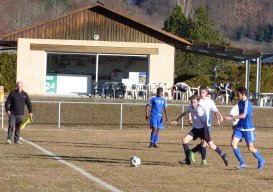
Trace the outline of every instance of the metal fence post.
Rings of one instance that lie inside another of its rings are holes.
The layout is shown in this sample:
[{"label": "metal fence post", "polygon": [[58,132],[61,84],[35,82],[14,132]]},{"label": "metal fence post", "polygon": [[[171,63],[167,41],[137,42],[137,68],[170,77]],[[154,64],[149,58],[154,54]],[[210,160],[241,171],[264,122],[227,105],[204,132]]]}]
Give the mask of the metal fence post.
[{"label": "metal fence post", "polygon": [[61,102],[58,102],[58,128],[60,128],[61,124]]},{"label": "metal fence post", "polygon": [[123,104],[121,104],[120,113],[120,129],[122,129],[122,127],[123,121],[122,123],[123,119]]}]

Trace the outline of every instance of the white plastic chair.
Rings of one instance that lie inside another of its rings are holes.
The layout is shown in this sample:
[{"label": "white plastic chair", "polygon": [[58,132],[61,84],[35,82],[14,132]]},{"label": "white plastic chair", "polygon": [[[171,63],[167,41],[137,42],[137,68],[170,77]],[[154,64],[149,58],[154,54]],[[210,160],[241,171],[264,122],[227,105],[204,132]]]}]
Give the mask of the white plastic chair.
[{"label": "white plastic chair", "polygon": [[264,106],[269,107],[273,106],[272,105],[272,98],[269,96],[268,96],[264,104]]},{"label": "white plastic chair", "polygon": [[225,102],[227,104],[229,100],[229,96],[228,91],[227,89],[222,89],[219,85],[217,88],[220,93],[219,94],[217,97],[217,99],[221,99],[222,104]]},{"label": "white plastic chair", "polygon": [[198,87],[193,87],[189,88],[190,92],[190,96],[195,94],[197,92],[198,95],[200,95],[200,91],[198,90],[200,90],[200,86],[196,86]]},{"label": "white plastic chair", "polygon": [[159,87],[162,87],[163,89],[163,95],[166,96],[166,94],[168,98],[169,98],[173,97],[171,95],[172,89],[171,91],[172,87],[168,82],[161,82],[160,84],[159,82]]},{"label": "white plastic chair", "polygon": [[181,100],[188,100],[189,96],[189,90],[191,89],[189,89],[185,92],[179,91],[176,85],[174,85],[175,87],[174,93],[173,94],[175,95],[175,99],[178,100],[179,97],[180,99]]},{"label": "white plastic chair", "polygon": [[147,99],[148,91],[148,86],[145,84],[136,84],[136,90],[137,94],[136,95],[136,100],[140,95],[141,93],[143,95],[143,99]]},{"label": "white plastic chair", "polygon": [[129,84],[125,85],[126,87],[125,94],[125,98],[128,99],[128,95],[131,95],[131,98],[136,99],[137,99],[137,94],[136,85],[134,84]]},{"label": "white plastic chair", "polygon": [[159,84],[155,82],[150,82],[148,85],[148,93],[149,97],[154,96],[152,95],[156,95],[156,91],[159,86]]},{"label": "white plastic chair", "polygon": [[[175,99],[178,100],[179,97],[181,100],[182,96],[182,92],[177,90],[175,90],[173,94],[175,95]],[[177,89],[177,88],[176,87],[176,89]]]}]

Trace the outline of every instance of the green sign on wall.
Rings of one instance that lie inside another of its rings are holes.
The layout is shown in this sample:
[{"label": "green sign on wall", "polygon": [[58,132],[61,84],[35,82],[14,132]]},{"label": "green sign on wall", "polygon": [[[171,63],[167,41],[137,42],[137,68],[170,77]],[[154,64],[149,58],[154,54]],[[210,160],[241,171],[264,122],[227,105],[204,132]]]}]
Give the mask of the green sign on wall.
[{"label": "green sign on wall", "polygon": [[46,78],[46,82],[45,87],[46,93],[56,93],[57,91],[57,74],[49,74],[51,75],[47,75]]}]

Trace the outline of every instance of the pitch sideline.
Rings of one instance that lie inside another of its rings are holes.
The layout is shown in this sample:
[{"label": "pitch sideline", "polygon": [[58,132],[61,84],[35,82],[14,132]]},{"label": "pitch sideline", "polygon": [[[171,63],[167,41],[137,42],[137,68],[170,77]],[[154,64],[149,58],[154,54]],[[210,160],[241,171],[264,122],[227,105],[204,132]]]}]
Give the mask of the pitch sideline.
[{"label": "pitch sideline", "polygon": [[[103,187],[107,189],[112,192],[120,192],[122,191],[118,189],[107,183],[101,179],[87,172],[81,168],[75,165],[64,160],[60,157],[57,156],[53,153],[42,147],[37,144],[34,143],[30,141],[24,140],[26,139],[21,138],[21,140],[32,146],[36,148],[42,152],[48,155],[52,158],[58,161],[63,164],[64,164],[80,173],[89,179],[97,183]],[[4,131],[8,131],[7,130],[3,128]]]}]

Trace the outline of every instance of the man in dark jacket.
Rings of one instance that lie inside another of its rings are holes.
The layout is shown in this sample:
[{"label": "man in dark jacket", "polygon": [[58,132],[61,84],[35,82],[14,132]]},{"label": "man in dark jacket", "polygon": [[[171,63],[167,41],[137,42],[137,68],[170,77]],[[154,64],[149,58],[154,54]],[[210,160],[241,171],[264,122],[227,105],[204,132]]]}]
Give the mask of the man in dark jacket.
[{"label": "man in dark jacket", "polygon": [[30,116],[32,116],[32,107],[31,102],[28,95],[24,90],[23,92],[23,83],[21,82],[17,82],[16,85],[16,89],[10,92],[10,93],[5,103],[5,108],[6,112],[9,117],[9,123],[7,141],[8,144],[11,144],[11,141],[13,133],[13,130],[15,127],[14,142],[18,144],[22,144],[19,139],[20,139],[20,123],[23,121],[24,117],[24,109],[25,105],[27,106],[29,113]]}]

